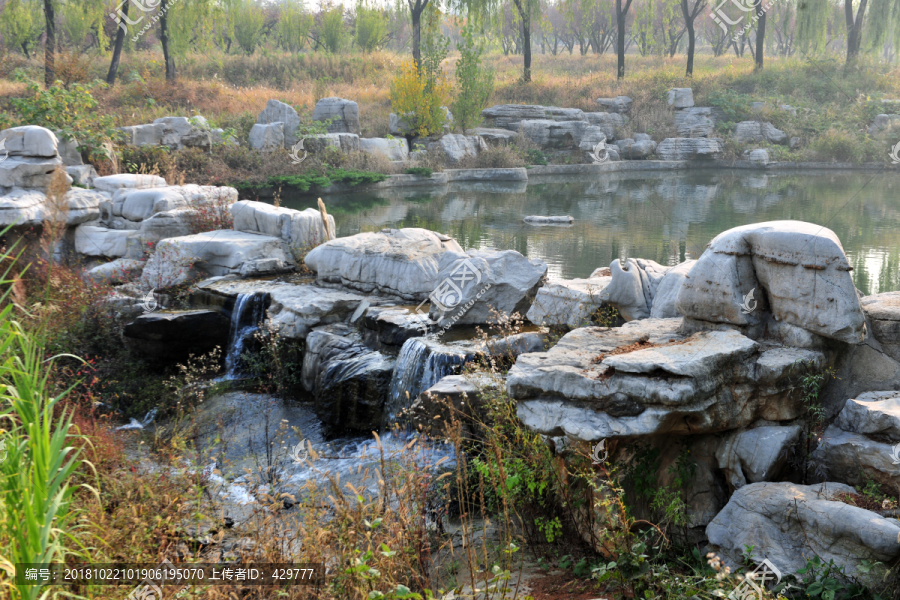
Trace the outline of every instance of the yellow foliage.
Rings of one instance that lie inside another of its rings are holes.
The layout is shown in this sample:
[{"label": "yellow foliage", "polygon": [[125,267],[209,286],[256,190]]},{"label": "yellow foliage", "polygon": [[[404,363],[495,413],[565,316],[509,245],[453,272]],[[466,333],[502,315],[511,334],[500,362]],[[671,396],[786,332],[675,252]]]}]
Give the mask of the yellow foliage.
[{"label": "yellow foliage", "polygon": [[429,82],[426,74],[419,69],[414,61],[405,61],[401,65],[397,75],[391,82],[390,95],[392,110],[404,121],[414,134],[424,136],[440,132],[446,119],[443,107],[450,102],[451,84],[442,73],[438,73],[434,81]]}]

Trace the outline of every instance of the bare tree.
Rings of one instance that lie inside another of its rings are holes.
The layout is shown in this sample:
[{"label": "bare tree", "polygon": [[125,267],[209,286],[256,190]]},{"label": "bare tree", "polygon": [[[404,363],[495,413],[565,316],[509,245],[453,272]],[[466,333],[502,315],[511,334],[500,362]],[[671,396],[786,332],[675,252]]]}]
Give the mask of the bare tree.
[{"label": "bare tree", "polygon": [[681,9],[684,19],[688,37],[686,76],[692,78],[695,48],[695,34],[694,21],[706,4],[706,0],[694,0],[693,6],[690,6],[690,0],[680,0]]}]

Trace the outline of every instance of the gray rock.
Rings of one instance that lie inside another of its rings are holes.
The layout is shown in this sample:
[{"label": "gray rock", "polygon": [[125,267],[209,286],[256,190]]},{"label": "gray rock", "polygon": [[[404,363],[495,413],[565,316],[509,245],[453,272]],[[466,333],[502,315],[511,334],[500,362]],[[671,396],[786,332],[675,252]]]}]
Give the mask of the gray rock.
[{"label": "gray rock", "polygon": [[190,119],[185,117],[165,117],[154,120],[154,124],[162,126],[162,134],[160,143],[173,149],[178,149],[192,147],[209,149],[212,143],[208,125],[201,115]]},{"label": "gray rock", "polygon": [[868,129],[869,136],[885,130],[891,130],[895,128],[900,128],[900,114],[878,114],[872,124]]},{"label": "gray rock", "polygon": [[199,355],[208,353],[217,347],[227,347],[230,321],[227,316],[215,310],[176,311],[154,312],[141,315],[124,327],[123,335],[130,348],[146,358],[163,359],[169,363],[186,358],[191,354]]},{"label": "gray rock", "polygon": [[[716,236],[689,273],[679,292],[676,308],[684,316],[701,321],[746,326],[761,323],[768,309],[776,319],[826,337],[857,345],[865,339],[865,320],[850,273],[850,267],[837,236],[831,230],[814,224],[796,221],[775,221],[737,227]],[[748,314],[740,308],[751,290],[755,290],[756,309]]]},{"label": "gray rock", "polygon": [[682,283],[688,271],[692,268],[695,261],[690,260],[675,267],[665,267],[653,261],[642,259],[627,259],[623,264],[617,259],[610,264],[611,281],[599,298],[615,308],[626,321],[648,318],[670,318],[680,316],[675,307],[675,302]]},{"label": "gray rock", "polygon": [[900,441],[900,391],[865,392],[854,399],[849,399],[833,424],[844,431],[862,434],[875,438],[880,438],[893,441]]},{"label": "gray rock", "polygon": [[617,137],[617,130],[625,126],[628,119],[621,114],[613,112],[588,112],[583,114],[590,124],[600,127],[604,133],[607,141],[614,141]]},{"label": "gray rock", "polygon": [[20,156],[40,158],[58,158],[58,141],[56,135],[51,131],[43,127],[31,125],[8,128],[0,132],[0,140],[9,156]]},{"label": "gray rock", "polygon": [[68,140],[62,139],[61,135],[57,135],[58,141],[57,150],[61,159],[67,167],[67,172],[69,171],[68,167],[73,167],[84,166],[84,162],[78,147],[78,141],[74,139]]},{"label": "gray rock", "polygon": [[470,130],[470,134],[479,136],[490,146],[507,146],[512,143],[518,137],[518,133],[507,129],[479,127]]},{"label": "gray rock", "polygon": [[900,292],[886,292],[861,298],[860,303],[868,319],[872,333],[884,352],[893,359],[900,361]]},{"label": "gray rock", "polygon": [[293,265],[285,262],[277,258],[261,258],[247,261],[240,266],[240,276],[245,278],[270,276],[275,274],[287,272],[293,270]]},{"label": "gray rock", "polygon": [[805,567],[808,559],[818,556],[827,564],[832,560],[848,574],[867,581],[867,576],[857,570],[863,560],[889,563],[900,556],[900,522],[839,501],[838,495],[856,493],[850,486],[832,482],[809,486],[785,483],[753,483],[736,491],[724,509],[705,529],[713,552],[721,552],[735,564],[742,563],[742,553],[747,546],[753,546],[753,558],[759,562],[767,558],[783,573],[793,573]]},{"label": "gray rock", "polygon": [[113,194],[111,216],[124,218],[132,221],[139,222],[149,218],[155,214],[183,208],[198,208],[204,206],[211,206],[223,211],[237,200],[238,194],[236,189],[225,186],[201,186],[194,184],[188,184],[181,186],[170,186],[132,189],[126,188],[120,189]]},{"label": "gray rock", "polygon": [[751,102],[750,108],[751,112],[757,113],[761,112],[765,109],[766,103],[762,101]]},{"label": "gray rock", "polygon": [[[328,240],[328,237],[320,211],[310,208],[300,211],[254,201],[243,200],[233,203],[230,210],[233,216],[235,230],[250,233],[255,233],[280,238],[291,247],[299,251],[312,248]],[[330,231],[335,231],[334,219],[332,215],[328,215]]]},{"label": "gray rock", "polygon": [[[295,145],[298,141],[297,131],[300,125],[300,120],[299,116],[294,108],[288,104],[271,98],[267,103],[265,109],[258,115],[257,124],[262,125],[281,123],[282,125],[281,129],[282,138],[279,143],[285,148],[290,148]],[[253,134],[253,130],[251,130],[251,141]],[[278,134],[272,134],[276,139]],[[252,141],[250,147],[254,147]]]},{"label": "gray rock", "polygon": [[618,140],[616,143],[620,157],[627,159],[644,159],[650,156],[656,150],[657,146],[656,142],[649,140],[638,140],[630,139]]},{"label": "gray rock", "polygon": [[[18,188],[13,188],[5,195],[0,197],[0,227],[9,225],[22,226],[39,226],[48,218],[46,202],[46,196],[38,190]],[[65,199],[68,209],[66,217],[66,224],[71,226],[89,221],[96,220],[99,216],[99,207],[100,203],[109,199],[108,194],[77,188],[72,188],[66,194]]]},{"label": "gray rock", "polygon": [[87,188],[93,187],[93,180],[99,176],[92,165],[80,165],[78,166],[67,166],[66,169],[67,174],[72,178],[73,184]]},{"label": "gray rock", "polygon": [[448,134],[443,136],[436,141],[428,144],[427,149],[429,153],[435,153],[443,157],[449,165],[455,165],[467,158],[472,158],[476,157],[483,151],[487,149],[485,142],[481,137],[474,135],[470,136],[466,136],[459,134]]},{"label": "gray rock", "polygon": [[890,441],[879,441],[867,435],[845,431],[834,424],[825,430],[818,447],[813,453],[810,461],[824,466],[827,479],[858,486],[865,486],[870,479],[887,489],[895,490],[900,483],[900,447],[895,452],[895,446],[900,446],[900,436],[891,436]]},{"label": "gray rock", "polygon": [[672,88],[667,93],[667,102],[669,106],[672,106],[676,109],[682,109],[694,107],[693,93],[691,88]]},{"label": "gray rock", "polygon": [[113,230],[89,223],[85,223],[78,226],[75,231],[75,251],[86,256],[98,256],[114,258],[125,257],[128,237],[133,233],[129,230]]},{"label": "gray rock", "polygon": [[448,253],[442,257],[440,270],[437,277],[439,285],[431,296],[430,318],[446,329],[454,325],[496,323],[498,319],[516,312],[523,315],[528,311],[547,270],[547,264],[539,260],[530,260],[514,250],[500,251],[471,251],[467,253]]},{"label": "gray rock", "polygon": [[586,121],[561,121],[546,119],[542,120],[528,120],[520,122],[520,131],[530,141],[545,149],[550,148],[557,149],[564,148],[588,150],[593,150],[598,143],[605,142],[606,136],[602,127],[593,125]]},{"label": "gray rock", "polygon": [[284,132],[284,124],[280,121],[267,124],[254,124],[249,134],[249,147],[262,152],[271,152],[275,150],[283,148],[287,144]]},{"label": "gray rock", "polygon": [[736,124],[734,134],[734,140],[741,144],[766,142],[777,144],[784,144],[788,142],[788,137],[784,132],[776,128],[768,122],[752,121],[744,121]]},{"label": "gray rock", "polygon": [[526,316],[534,325],[559,326],[574,328],[590,325],[590,317],[605,304],[600,298],[601,292],[611,281],[611,276],[585,279],[559,280],[549,282],[539,289],[533,303]]},{"label": "gray rock", "polygon": [[317,273],[317,280],[320,284],[337,285],[366,293],[376,293],[413,302],[422,302],[436,289],[440,281],[438,274],[441,269],[443,255],[449,252],[462,253],[462,248],[451,238],[424,229],[406,228],[398,230],[384,230],[378,233],[366,232],[330,241],[315,248],[305,257],[305,264]]},{"label": "gray rock", "polygon": [[407,161],[409,158],[409,149],[407,140],[401,137],[392,139],[382,138],[358,138],[358,146],[360,151],[366,152],[372,154],[379,154],[392,161]]},{"label": "gray rock", "polygon": [[125,134],[125,145],[140,146],[150,145],[154,146],[162,144],[165,126],[160,123],[147,124],[121,127],[120,130]]},{"label": "gray rock", "polygon": [[792,116],[796,117],[797,115],[797,109],[787,104],[783,104],[779,107],[782,111],[790,113]]},{"label": "gray rock", "polygon": [[789,148],[792,149],[796,149],[800,147],[801,145],[801,139],[798,137],[791,137],[789,143]]},{"label": "gray rock", "polygon": [[533,105],[504,104],[506,105],[498,105],[482,110],[481,115],[485,120],[486,124],[515,131],[521,122],[527,120],[579,121],[587,121],[584,113],[581,109],[552,107]]},{"label": "gray rock", "polygon": [[717,449],[716,456],[720,467],[724,472],[733,491],[749,483],[770,481],[778,475],[786,462],[790,447],[798,441],[802,431],[800,425],[782,426],[764,426],[741,431],[728,435]]},{"label": "gray rock", "polygon": [[314,394],[316,415],[326,424],[336,431],[355,431],[369,433],[380,429],[384,401],[388,394],[394,366],[394,360],[357,342],[350,338],[332,333],[326,329],[313,331],[307,336],[302,369],[303,386]]},{"label": "gray rock", "polygon": [[125,283],[139,278],[146,261],[131,259],[121,258],[109,262],[98,265],[85,271],[85,276],[102,285],[113,285]]},{"label": "gray rock", "polygon": [[326,134],[303,137],[304,150],[305,149],[314,154],[323,152],[327,148],[334,148],[339,150],[344,153],[348,153],[355,152],[360,150],[360,139],[358,135],[347,133],[330,133]]},{"label": "gray rock", "polygon": [[46,189],[55,170],[63,165],[60,158],[43,158],[11,155],[0,163],[0,187],[9,188],[13,187],[36,188],[42,191]]},{"label": "gray rock", "polygon": [[271,304],[268,311],[270,322],[280,335],[288,339],[305,339],[313,327],[346,321],[367,298],[357,294],[310,285],[285,285],[276,287],[270,291]]},{"label": "gray rock", "polygon": [[327,126],[328,133],[347,133],[360,135],[359,107],[356,102],[336,97],[328,97],[318,101],[314,109],[312,118],[316,121],[325,121],[331,118],[331,124]]},{"label": "gray rock", "polygon": [[660,160],[673,161],[682,160],[720,159],[723,155],[722,139],[716,138],[667,138],[658,145],[656,152]]},{"label": "gray rock", "polygon": [[714,135],[716,123],[722,121],[725,117],[724,113],[721,109],[709,107],[693,107],[676,111],[675,116],[675,125],[678,135],[685,138],[708,137]]},{"label": "gray rock", "polygon": [[618,96],[614,98],[597,98],[595,101],[607,111],[611,113],[626,114],[630,112],[632,104],[632,99],[627,96]]},{"label": "gray rock", "polygon": [[770,159],[768,151],[765,149],[753,149],[748,154],[748,160],[755,164],[761,165],[765,165],[769,163]]},{"label": "gray rock", "polygon": [[367,309],[362,317],[360,329],[364,341],[368,346],[379,349],[399,350],[408,339],[421,336],[436,325],[424,314],[416,313],[405,308],[391,307],[380,308],[373,307]]},{"label": "gray rock", "polygon": [[112,194],[121,189],[126,188],[130,189],[160,187],[168,185],[162,177],[152,175],[122,174],[99,177],[95,178],[93,184],[98,191],[105,192]]},{"label": "gray rock", "polygon": [[446,425],[454,420],[459,421],[463,428],[463,435],[469,439],[473,439],[475,435],[474,427],[470,425],[477,420],[484,422],[487,417],[487,412],[483,400],[484,390],[496,390],[502,385],[502,381],[486,375],[474,374],[470,375],[449,375],[442,378],[436,383],[420,393],[411,405],[406,414],[410,426],[417,431],[423,431],[437,439],[446,435]]}]

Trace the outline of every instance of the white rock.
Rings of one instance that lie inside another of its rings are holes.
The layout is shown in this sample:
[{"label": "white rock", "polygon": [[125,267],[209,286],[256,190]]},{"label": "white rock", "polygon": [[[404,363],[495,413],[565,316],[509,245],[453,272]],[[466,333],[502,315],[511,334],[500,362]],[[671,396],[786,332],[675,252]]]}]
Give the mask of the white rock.
[{"label": "white rock", "polygon": [[20,156],[50,158],[58,157],[58,139],[52,131],[43,127],[31,125],[8,128],[0,132],[0,140],[10,156]]},{"label": "white rock", "polygon": [[316,121],[325,121],[331,118],[331,124],[327,127],[328,133],[348,133],[360,135],[359,107],[356,102],[336,97],[328,97],[318,101],[314,109],[312,118]]},{"label": "white rock", "polygon": [[93,187],[93,180],[99,176],[92,165],[79,165],[77,166],[67,166],[66,169],[67,174],[72,178],[74,184],[87,188]]},{"label": "white rock", "polygon": [[292,339],[305,339],[313,327],[345,321],[350,317],[360,304],[366,300],[364,296],[348,292],[324,288],[312,285],[288,285],[275,287],[270,293],[271,301],[268,312],[273,326],[277,328],[279,335]]},{"label": "white rock", "polygon": [[740,144],[766,142],[777,144],[785,144],[788,140],[787,135],[782,131],[776,128],[768,122],[752,121],[743,121],[735,125],[734,139]]},{"label": "white rock", "polygon": [[[837,236],[829,229],[810,223],[795,221],[774,221],[737,227],[717,235],[689,273],[677,298],[677,310],[686,317],[704,321],[742,326],[755,324],[764,317],[767,299],[773,315],[777,319],[826,337],[856,344],[865,339],[865,320],[850,272],[850,267]],[[756,291],[757,310],[748,314],[742,311],[741,306],[751,289]]]},{"label": "white rock", "polygon": [[531,215],[524,218],[524,222],[532,224],[545,224],[549,223],[554,224],[570,224],[574,222],[574,218],[568,215],[560,216],[551,216]]},{"label": "white rock", "polygon": [[519,128],[526,139],[544,148],[580,148],[586,150],[592,150],[597,144],[606,140],[606,135],[600,126],[592,125],[586,121],[560,121],[546,119],[542,120],[528,120],[520,122]]},{"label": "white rock", "polygon": [[685,138],[706,137],[712,136],[715,132],[715,126],[717,122],[725,119],[724,113],[721,109],[709,107],[693,107],[676,111],[675,116],[675,125],[678,135]]},{"label": "white rock", "polygon": [[[12,225],[21,226],[40,226],[47,217],[46,197],[41,191],[18,188],[14,188],[7,194],[0,197],[0,226]],[[99,216],[99,206],[101,202],[109,199],[108,195],[92,190],[85,190],[78,188],[72,188],[67,193],[65,197],[68,209],[66,220],[66,225],[75,225],[89,221],[96,220]]]},{"label": "white rock", "polygon": [[153,124],[162,125],[161,144],[174,149],[193,147],[208,149],[212,143],[208,125],[202,116],[197,116],[190,119],[186,117],[163,117],[155,120]]},{"label": "white rock", "polygon": [[[282,238],[291,248],[306,249],[319,245],[328,239],[321,215],[318,210],[310,208],[300,211],[254,201],[242,200],[232,205],[231,209],[234,220],[234,230]],[[335,231],[334,216],[328,215],[330,230]]]},{"label": "white rock", "polygon": [[864,393],[853,399],[849,399],[833,424],[845,431],[868,435],[884,436],[900,441],[900,391],[878,391]]},{"label": "white rock", "polygon": [[86,276],[98,283],[103,284],[117,284],[129,282],[139,278],[146,261],[140,260],[120,258],[116,260],[93,267],[85,272]]},{"label": "white rock", "polygon": [[528,120],[586,121],[584,113],[581,109],[552,107],[535,105],[504,104],[506,105],[498,105],[482,110],[481,115],[488,124],[507,129],[517,130],[521,121]]},{"label": "white rock", "polygon": [[165,128],[162,123],[154,123],[131,126],[120,127],[120,129],[125,135],[125,144],[135,146],[142,146],[149,145],[153,146],[162,144]]},{"label": "white rock", "polygon": [[681,316],[675,306],[678,292],[687,273],[696,261],[690,260],[673,267],[666,267],[650,260],[629,258],[625,261],[614,260],[610,265],[611,282],[601,295],[601,299],[616,308],[620,315],[628,321],[650,317],[655,318],[671,318]]},{"label": "white rock", "polygon": [[643,159],[648,157],[656,150],[657,144],[651,140],[646,140],[636,141],[633,139],[625,139],[616,141],[619,155],[624,159]]},{"label": "white rock", "polygon": [[326,148],[335,148],[345,153],[355,152],[360,150],[360,140],[358,135],[347,133],[329,133],[312,136],[303,137],[304,148],[313,154],[323,152]]},{"label": "white rock", "polygon": [[689,108],[694,106],[693,94],[691,88],[672,88],[667,93],[667,101],[669,106],[672,106],[676,109],[682,109]]},{"label": "white rock", "polygon": [[[271,98],[267,103],[265,109],[258,115],[257,124],[263,125],[281,123],[282,125],[281,130],[282,138],[279,143],[285,148],[291,148],[298,140],[297,131],[300,124],[300,120],[299,116],[294,108],[288,104]],[[269,139],[266,144],[262,144],[267,148],[274,144],[278,136],[274,132],[269,135]]]},{"label": "white rock", "polygon": [[93,183],[96,190],[112,194],[121,188],[136,189],[167,186],[166,180],[161,177],[153,175],[122,174],[99,177],[95,178]]},{"label": "white rock", "polygon": [[551,281],[539,289],[533,303],[526,316],[533,324],[547,326],[566,326],[574,328],[590,325],[590,318],[604,303],[600,298],[600,293],[611,281],[611,277]]},{"label": "white rock", "polygon": [[872,480],[888,489],[896,489],[900,482],[900,449],[894,450],[895,446],[900,445],[900,436],[879,436],[879,440],[863,434],[845,431],[835,425],[827,427],[819,442],[819,447],[812,453],[811,463],[824,465],[828,479],[858,486],[865,486],[868,480]]},{"label": "white rock", "polygon": [[658,145],[656,152],[659,159],[669,161],[682,160],[715,159],[722,158],[723,154],[722,140],[718,138],[667,138]]},{"label": "white rock", "polygon": [[613,113],[626,114],[630,112],[633,100],[627,96],[618,96],[614,98],[597,98],[595,101],[607,111]]},{"label": "white rock", "polygon": [[432,301],[429,316],[442,327],[447,328],[453,325],[496,323],[500,318],[517,312],[524,316],[530,307],[538,288],[546,276],[547,264],[540,260],[530,260],[514,250],[498,251],[470,251],[466,253],[447,254],[441,258],[441,269],[438,275],[439,286],[431,297]]},{"label": "white rock", "polygon": [[78,226],[75,230],[75,251],[86,256],[98,256],[114,258],[124,257],[126,253],[128,236],[133,232],[129,230],[113,230],[89,223],[85,223]]},{"label": "white rock", "polygon": [[201,186],[194,184],[187,184],[182,186],[168,186],[145,189],[120,189],[113,196],[112,216],[122,216],[131,221],[140,222],[155,214],[182,208],[189,208],[205,206],[213,206],[223,209],[237,201],[238,194],[236,189],[225,186]]},{"label": "white rock", "polygon": [[478,127],[467,131],[469,133],[479,136],[490,146],[507,146],[515,141],[519,134],[516,132],[501,128]]},{"label": "white rock", "polygon": [[254,124],[249,134],[249,146],[254,149],[263,152],[270,152],[282,148],[287,144],[284,132],[284,124],[280,122],[274,122],[267,124]]},{"label": "white rock", "polygon": [[770,161],[769,152],[765,149],[755,149],[750,151],[748,155],[748,159],[753,163],[763,165],[767,165]]},{"label": "white rock", "polygon": [[404,138],[396,138],[392,139],[382,138],[358,138],[359,150],[365,152],[372,154],[379,154],[393,161],[406,161],[409,157],[409,149],[407,140]]},{"label": "white rock", "polygon": [[607,141],[612,141],[616,139],[618,129],[624,127],[627,122],[627,118],[622,115],[615,112],[587,112],[583,114],[590,124],[600,127],[604,133]]},{"label": "white rock", "polygon": [[482,138],[478,136],[466,136],[459,134],[448,134],[443,136],[438,140],[427,145],[427,149],[429,153],[435,153],[443,157],[451,165],[455,165],[464,159],[477,157],[481,152],[487,150],[487,146]]},{"label": "white rock", "polygon": [[734,563],[742,563],[742,553],[748,545],[752,547],[755,561],[769,560],[784,574],[793,573],[805,567],[808,559],[818,556],[827,564],[832,560],[848,575],[867,578],[857,570],[862,560],[890,563],[900,555],[900,522],[880,516],[869,511],[834,500],[838,495],[856,493],[850,486],[832,482],[808,486],[785,482],[750,484],[736,491],[726,506],[705,529],[713,551],[721,551]]},{"label": "white rock", "polygon": [[727,436],[717,450],[716,457],[720,468],[724,470],[732,489],[738,489],[749,483],[769,481],[776,476],[786,461],[789,449],[799,438],[802,431],[800,425],[782,426],[766,426],[740,431]]},{"label": "white rock", "polygon": [[52,175],[57,168],[63,166],[61,159],[57,157],[53,158],[42,158],[11,155],[0,163],[0,187],[14,187],[37,188],[43,191],[49,184]]},{"label": "white rock", "polygon": [[864,297],[859,301],[871,325],[872,333],[886,354],[895,360],[900,361],[900,292],[894,291]]}]

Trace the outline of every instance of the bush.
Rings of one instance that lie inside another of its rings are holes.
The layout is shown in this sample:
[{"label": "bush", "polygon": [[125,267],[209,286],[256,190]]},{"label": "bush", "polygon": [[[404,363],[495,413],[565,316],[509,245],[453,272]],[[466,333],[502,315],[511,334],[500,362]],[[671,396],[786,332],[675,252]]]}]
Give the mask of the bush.
[{"label": "bush", "polygon": [[525,151],[525,160],[527,164],[532,165],[538,165],[545,166],[549,164],[549,162],[546,157],[541,150],[532,148]]},{"label": "bush", "polygon": [[494,80],[494,71],[485,67],[482,60],[485,50],[483,43],[475,41],[471,24],[461,30],[462,40],[456,45],[461,55],[456,64],[456,77],[458,85],[458,92],[452,106],[454,122],[463,132],[481,123],[480,113],[493,92]]},{"label": "bush", "polygon": [[525,159],[521,152],[516,148],[512,146],[499,146],[495,147],[490,147],[476,156],[467,158],[461,161],[460,167],[465,168],[509,168],[524,167],[526,164]]},{"label": "bush", "polygon": [[425,167],[410,167],[405,170],[405,174],[411,175],[415,175],[425,177],[431,177],[433,174],[433,170],[429,168]]},{"label": "bush", "polygon": [[414,61],[406,61],[401,65],[398,75],[391,83],[390,96],[392,110],[406,121],[411,133],[420,136],[434,135],[441,132],[447,116],[443,108],[448,102],[450,87],[442,73],[429,85],[427,74],[418,68]]}]

